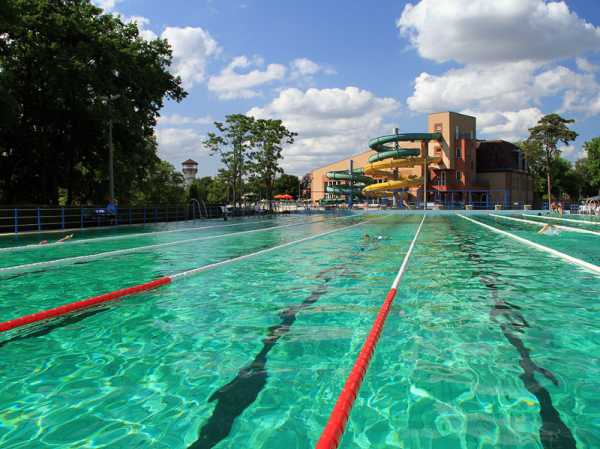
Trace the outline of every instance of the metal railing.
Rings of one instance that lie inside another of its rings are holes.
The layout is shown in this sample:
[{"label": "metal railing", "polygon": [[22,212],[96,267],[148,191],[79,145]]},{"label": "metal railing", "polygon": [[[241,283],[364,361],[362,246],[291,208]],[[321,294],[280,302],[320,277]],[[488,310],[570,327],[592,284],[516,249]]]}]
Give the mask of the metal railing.
[{"label": "metal railing", "polygon": [[[181,204],[179,205],[156,205],[141,207],[119,206],[115,214],[108,214],[102,206],[68,207],[44,207],[26,206],[12,207],[0,206],[0,233],[14,233],[56,230],[97,228],[109,226],[144,224],[187,220],[200,217],[194,213],[189,205]],[[221,207],[209,205],[204,208],[203,218],[217,218],[222,216]]]}]

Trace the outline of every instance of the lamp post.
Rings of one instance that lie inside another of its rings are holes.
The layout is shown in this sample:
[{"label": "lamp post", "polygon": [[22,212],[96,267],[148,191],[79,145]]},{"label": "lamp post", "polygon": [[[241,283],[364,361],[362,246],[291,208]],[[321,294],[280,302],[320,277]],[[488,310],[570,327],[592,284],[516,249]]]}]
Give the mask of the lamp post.
[{"label": "lamp post", "polygon": [[105,101],[108,107],[109,114],[107,143],[108,147],[108,161],[109,183],[109,192],[110,200],[113,201],[115,197],[114,186],[114,153],[113,130],[112,105],[113,101],[118,99],[122,95],[116,94],[117,95],[103,96],[100,97],[102,101]]}]

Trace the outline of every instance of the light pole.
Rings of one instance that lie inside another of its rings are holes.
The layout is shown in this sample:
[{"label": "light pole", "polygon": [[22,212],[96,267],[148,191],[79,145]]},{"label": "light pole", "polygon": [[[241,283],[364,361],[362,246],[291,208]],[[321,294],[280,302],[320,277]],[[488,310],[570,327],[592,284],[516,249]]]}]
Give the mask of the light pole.
[{"label": "light pole", "polygon": [[99,97],[107,104],[109,113],[107,142],[108,146],[108,161],[109,183],[109,192],[110,200],[114,201],[115,196],[114,187],[114,154],[113,131],[112,104],[113,101],[118,99],[121,95],[117,94],[115,95],[105,96]]}]

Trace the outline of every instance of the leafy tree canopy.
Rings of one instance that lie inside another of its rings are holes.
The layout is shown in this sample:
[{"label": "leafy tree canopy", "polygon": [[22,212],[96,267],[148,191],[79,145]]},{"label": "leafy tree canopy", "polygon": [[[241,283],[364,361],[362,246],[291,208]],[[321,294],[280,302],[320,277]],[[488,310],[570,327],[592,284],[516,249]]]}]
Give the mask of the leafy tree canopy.
[{"label": "leafy tree canopy", "polygon": [[0,3],[0,24],[4,34],[0,38],[0,147],[0,201],[57,204],[60,188],[68,191],[68,202],[101,201],[107,196],[107,131],[110,120],[114,123],[115,158],[117,195],[121,201],[134,195],[130,188],[133,180],[144,178],[153,169],[159,177],[165,167],[158,164],[153,128],[165,98],[181,101],[187,95],[181,86],[181,80],[170,73],[171,51],[167,41],[159,39],[148,41],[141,38],[135,24],[125,24],[116,16],[104,14],[87,0],[6,0]]}]

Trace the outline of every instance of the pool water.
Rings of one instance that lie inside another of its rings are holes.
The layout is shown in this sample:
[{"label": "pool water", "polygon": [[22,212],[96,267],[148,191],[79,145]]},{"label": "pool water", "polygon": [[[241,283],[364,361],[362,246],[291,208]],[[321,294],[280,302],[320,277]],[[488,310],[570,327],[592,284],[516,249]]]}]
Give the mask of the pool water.
[{"label": "pool water", "polygon": [[[154,290],[53,322],[5,335],[0,342],[0,368],[5,377],[0,389],[0,448],[17,448],[312,448],[315,444],[421,220],[421,215],[357,216],[349,217],[293,217],[246,221],[239,226],[107,240],[93,240],[120,232],[77,234],[76,240],[90,238],[85,244],[0,253],[1,267],[64,259],[60,264],[0,272],[0,321],[50,307],[334,230],[338,232],[210,269]],[[342,440],[340,448],[600,448],[600,333],[598,327],[600,284],[598,276],[453,215],[427,216]],[[586,235],[537,236],[537,227],[478,215],[475,219],[598,265],[600,239]],[[206,237],[195,241],[71,263],[67,258]],[[219,222],[202,222],[181,227],[212,226]],[[146,227],[144,233],[176,227]],[[386,239],[364,241],[364,233]]]}]

